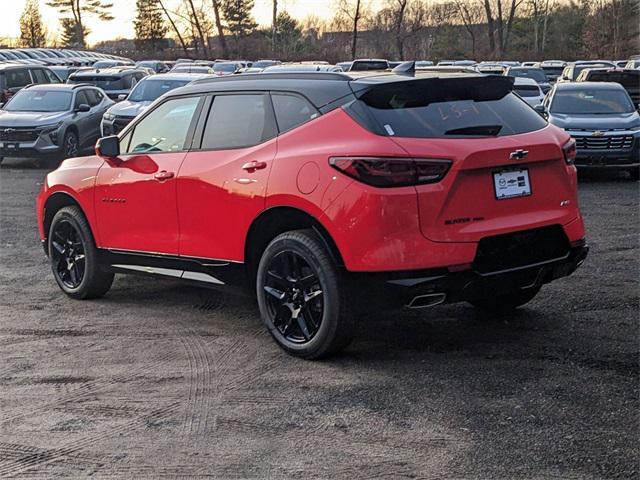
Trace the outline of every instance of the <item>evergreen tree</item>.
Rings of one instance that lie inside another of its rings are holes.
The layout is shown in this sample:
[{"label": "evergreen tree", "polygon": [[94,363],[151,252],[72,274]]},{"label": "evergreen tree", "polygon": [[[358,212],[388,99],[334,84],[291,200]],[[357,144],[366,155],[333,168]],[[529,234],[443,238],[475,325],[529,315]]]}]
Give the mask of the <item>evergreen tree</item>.
[{"label": "evergreen tree", "polygon": [[251,33],[257,28],[257,24],[252,16],[251,12],[254,7],[254,0],[225,0],[222,6],[222,12],[226,22],[226,27],[231,34],[237,39]]},{"label": "evergreen tree", "polygon": [[137,15],[134,21],[136,40],[139,46],[149,47],[154,51],[164,38],[168,30],[163,17],[163,13],[157,0],[136,0]]},{"label": "evergreen tree", "polygon": [[44,47],[46,42],[46,31],[43,23],[38,4],[36,0],[28,0],[24,10],[20,19],[20,41],[23,46],[33,48]]},{"label": "evergreen tree", "polygon": [[[63,40],[72,36],[75,43],[80,49],[86,47],[85,36],[89,34],[83,23],[83,15],[92,15],[104,21],[111,21],[114,17],[110,14],[113,4],[100,0],[47,0],[46,4],[51,7],[56,9],[62,14],[71,14],[71,17],[66,17],[61,20],[63,31]],[[75,33],[71,35],[70,27]]]},{"label": "evergreen tree", "polygon": [[91,31],[83,26],[81,37],[78,36],[78,30],[76,24],[74,20],[70,18],[63,18],[59,21],[61,21],[62,31],[60,40],[62,45],[65,47],[78,48],[83,48],[83,44],[81,39],[84,39]]}]

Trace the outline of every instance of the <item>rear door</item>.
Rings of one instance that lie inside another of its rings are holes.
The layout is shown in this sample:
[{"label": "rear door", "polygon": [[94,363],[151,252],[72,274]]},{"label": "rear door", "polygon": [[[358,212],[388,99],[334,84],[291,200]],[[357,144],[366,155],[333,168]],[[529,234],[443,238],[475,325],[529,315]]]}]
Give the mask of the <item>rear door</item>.
[{"label": "rear door", "polygon": [[200,125],[201,139],[196,138],[196,148],[189,152],[178,175],[178,215],[180,222],[180,255],[211,259],[242,261],[244,257],[244,241],[251,223],[265,207],[265,198],[268,178],[277,149],[276,137],[277,131],[269,95],[263,92],[241,94],[215,95]]}]

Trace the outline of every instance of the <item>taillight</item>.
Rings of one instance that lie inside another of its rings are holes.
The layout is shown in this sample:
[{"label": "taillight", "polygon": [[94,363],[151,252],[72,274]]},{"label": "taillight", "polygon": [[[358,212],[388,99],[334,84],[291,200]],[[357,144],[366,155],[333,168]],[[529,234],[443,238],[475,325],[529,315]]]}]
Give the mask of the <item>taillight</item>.
[{"label": "taillight", "polygon": [[563,150],[565,162],[570,165],[574,164],[577,152],[576,147],[576,141],[572,138],[563,146]]},{"label": "taillight", "polygon": [[451,160],[410,158],[374,157],[333,157],[328,160],[332,166],[343,173],[366,184],[380,188],[407,186],[434,183],[440,181],[447,173],[451,165]]}]

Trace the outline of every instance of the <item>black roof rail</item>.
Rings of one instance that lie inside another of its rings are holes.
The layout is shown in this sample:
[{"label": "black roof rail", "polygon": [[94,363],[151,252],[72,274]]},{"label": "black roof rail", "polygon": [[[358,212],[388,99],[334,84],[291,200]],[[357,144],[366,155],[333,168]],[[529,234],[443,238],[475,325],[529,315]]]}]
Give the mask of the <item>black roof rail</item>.
[{"label": "black roof rail", "polygon": [[230,76],[207,78],[195,80],[192,84],[202,84],[218,82],[241,81],[270,80],[276,80],[280,79],[285,80],[301,79],[308,80],[321,80],[350,81],[354,79],[350,76],[339,72],[324,72],[308,71],[310,72],[270,73],[269,72],[263,73],[241,74]]}]

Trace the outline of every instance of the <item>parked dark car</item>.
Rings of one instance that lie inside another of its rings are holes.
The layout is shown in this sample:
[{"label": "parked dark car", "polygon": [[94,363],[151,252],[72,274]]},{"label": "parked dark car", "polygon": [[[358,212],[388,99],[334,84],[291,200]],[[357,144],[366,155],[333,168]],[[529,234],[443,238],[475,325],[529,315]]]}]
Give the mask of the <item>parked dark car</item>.
[{"label": "parked dark car", "polygon": [[381,70],[385,70],[389,69],[389,61],[382,59],[359,59],[353,61],[348,71],[364,71]]},{"label": "parked dark car", "polygon": [[128,95],[133,87],[141,80],[147,76],[147,72],[129,67],[113,67],[115,68],[81,70],[70,75],[67,82],[71,84],[88,83],[96,86],[104,90],[109,97],[114,100],[122,100]]},{"label": "parked dark car", "polygon": [[640,105],[640,70],[628,69],[584,69],[578,77],[577,81],[613,82],[621,84],[629,94],[633,102],[636,106]]},{"label": "parked dark car", "polygon": [[8,64],[0,64],[0,106],[8,101],[8,99],[27,85],[32,84],[62,83],[59,77],[52,71],[49,68],[38,65]]},{"label": "parked dark car", "polygon": [[545,99],[544,106],[547,112],[549,122],[566,130],[576,141],[577,154],[575,162],[578,169],[607,169],[628,171],[634,180],[638,179],[640,164],[640,116],[627,91],[619,83],[593,82],[557,83]]},{"label": "parked dark car", "polygon": [[113,104],[100,89],[87,85],[48,84],[27,86],[10,99],[0,112],[0,157],[62,157],[66,158],[74,156],[93,146],[100,135],[99,126],[103,114]]}]

